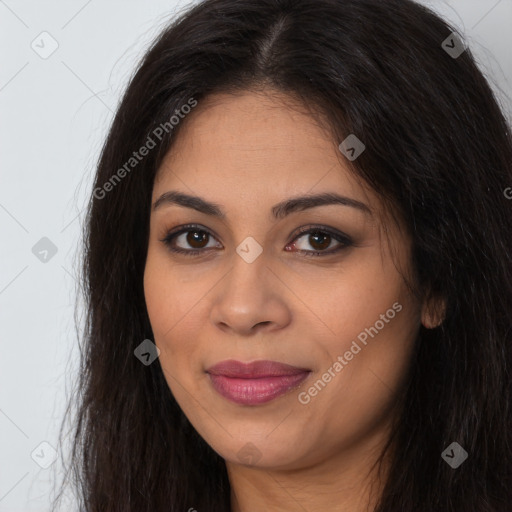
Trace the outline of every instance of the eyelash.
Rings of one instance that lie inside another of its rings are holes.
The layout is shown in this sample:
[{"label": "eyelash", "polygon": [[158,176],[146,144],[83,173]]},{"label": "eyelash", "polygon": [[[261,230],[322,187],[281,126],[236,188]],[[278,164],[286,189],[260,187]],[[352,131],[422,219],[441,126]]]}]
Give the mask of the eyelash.
[{"label": "eyelash", "polygon": [[[349,247],[353,245],[353,241],[346,235],[322,226],[305,226],[299,230],[292,243],[307,234],[325,234],[329,235],[335,240],[341,244],[334,249],[322,251],[316,251],[296,250],[307,257],[319,257],[331,255]],[[175,229],[168,232],[164,238],[160,240],[173,252],[192,257],[204,252],[209,249],[193,249],[189,250],[173,247],[172,243],[175,238],[182,234],[194,231],[207,234],[215,239],[213,234],[208,230],[199,225],[193,224],[188,224]]]}]

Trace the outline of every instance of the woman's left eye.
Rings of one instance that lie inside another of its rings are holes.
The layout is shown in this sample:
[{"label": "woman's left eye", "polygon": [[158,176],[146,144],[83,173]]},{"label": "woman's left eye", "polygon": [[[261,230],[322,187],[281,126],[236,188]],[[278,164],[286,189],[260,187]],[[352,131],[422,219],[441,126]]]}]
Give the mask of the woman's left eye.
[{"label": "woman's left eye", "polygon": [[[304,238],[306,243],[313,247],[313,251],[301,248],[297,249],[306,256],[318,256],[329,255],[337,252],[354,244],[353,243],[349,236],[339,232],[334,232],[325,228],[307,228],[306,231],[302,231],[302,234],[294,239],[292,246],[297,248],[298,242],[300,239]],[[334,249],[332,246],[334,242]]]},{"label": "woman's left eye", "polygon": [[[350,246],[353,245],[353,241],[346,234],[322,227],[307,227],[301,229],[298,235],[294,238],[292,242],[286,246],[285,250],[290,252],[293,250],[288,247],[293,247],[299,252],[307,256],[319,256],[330,255]],[[208,230],[196,225],[188,225],[171,231],[161,240],[172,252],[194,256],[216,247],[208,247],[209,239],[214,237]],[[303,246],[309,244],[314,250],[303,249],[305,247],[298,247],[300,239],[305,239],[306,244],[302,243]],[[189,249],[176,246],[177,243],[188,244],[193,248]],[[333,241],[335,246],[333,250],[332,246]]]}]

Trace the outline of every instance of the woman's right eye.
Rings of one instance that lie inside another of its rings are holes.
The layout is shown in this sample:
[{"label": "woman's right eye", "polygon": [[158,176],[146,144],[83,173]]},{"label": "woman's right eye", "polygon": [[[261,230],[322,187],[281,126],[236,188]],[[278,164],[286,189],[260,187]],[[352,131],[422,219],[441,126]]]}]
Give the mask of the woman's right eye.
[{"label": "woman's right eye", "polygon": [[[199,226],[193,225],[187,225],[175,230],[170,231],[161,241],[166,244],[171,251],[182,254],[193,256],[203,252],[207,249],[212,249],[207,244],[210,237],[214,238],[210,232]],[[193,249],[188,249],[181,247],[177,247],[176,244],[183,246],[188,244]]]}]

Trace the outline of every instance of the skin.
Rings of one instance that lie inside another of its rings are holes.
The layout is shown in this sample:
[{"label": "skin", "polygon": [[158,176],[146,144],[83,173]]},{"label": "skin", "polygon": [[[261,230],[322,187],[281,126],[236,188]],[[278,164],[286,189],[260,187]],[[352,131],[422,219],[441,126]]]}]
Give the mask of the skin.
[{"label": "skin", "polygon": [[[410,238],[394,224],[387,224],[387,237],[383,230],[384,211],[377,195],[354,178],[335,140],[287,96],[272,91],[247,91],[235,95],[219,94],[205,98],[183,122],[177,140],[158,171],[154,185],[152,204],[164,193],[172,190],[199,196],[220,206],[227,216],[223,220],[182,206],[167,203],[151,211],[149,244],[144,279],[146,303],[165,378],[183,412],[206,442],[225,459],[231,485],[232,511],[362,511],[374,506],[386,477],[371,470],[388,436],[397,396],[404,383],[413,345],[421,322],[431,328],[435,321],[428,312],[431,305],[419,303],[411,294],[401,274],[410,275]],[[303,385],[271,401],[257,406],[238,405],[217,394],[204,370],[228,358],[246,362],[268,359],[312,370]],[[403,307],[307,405],[299,402],[298,394],[309,389],[365,329],[373,325],[397,302]],[[295,212],[277,221],[271,214],[272,205],[292,197],[320,193],[335,192],[366,204],[371,214],[345,205],[326,205]],[[332,255],[308,257],[298,251],[330,250],[340,245],[334,238],[328,239],[323,250],[310,236],[297,233],[298,227],[316,224],[350,235],[355,244]],[[198,224],[213,235],[187,243],[186,233],[174,239],[174,245],[186,250],[203,249],[201,256],[174,254],[162,240],[171,229],[190,223]],[[264,250],[251,264],[241,258],[235,249],[250,235]],[[254,451],[253,461],[241,460],[237,453],[243,448]]]}]

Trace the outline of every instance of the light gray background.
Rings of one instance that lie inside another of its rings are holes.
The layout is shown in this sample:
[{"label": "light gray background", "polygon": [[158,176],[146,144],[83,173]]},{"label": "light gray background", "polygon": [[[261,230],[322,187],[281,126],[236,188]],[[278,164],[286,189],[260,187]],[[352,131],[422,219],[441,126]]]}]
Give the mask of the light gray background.
[{"label": "light gray background", "polygon": [[[0,512],[18,512],[47,511],[54,480],[62,472],[59,459],[47,469],[40,467],[30,456],[43,463],[51,460],[51,449],[39,443],[46,442],[58,449],[57,436],[78,359],[73,313],[76,300],[75,275],[84,206],[91,187],[94,165],[121,93],[136,63],[152,39],[173,15],[190,4],[184,1],[88,0],[48,1],[0,0],[0,45],[2,52],[0,71],[0,133],[1,149],[0,226],[1,230],[0,305],[1,338],[0,377]],[[512,19],[512,0],[423,0],[460,28],[486,76],[491,80],[509,119],[512,111],[512,36],[510,30]],[[50,238],[58,252],[43,263],[32,253],[32,247],[43,237]],[[44,60],[30,47],[33,41],[39,52],[48,51],[54,43],[48,36],[39,36],[45,30],[58,44],[57,50]],[[71,498],[68,510],[76,510]]]}]

